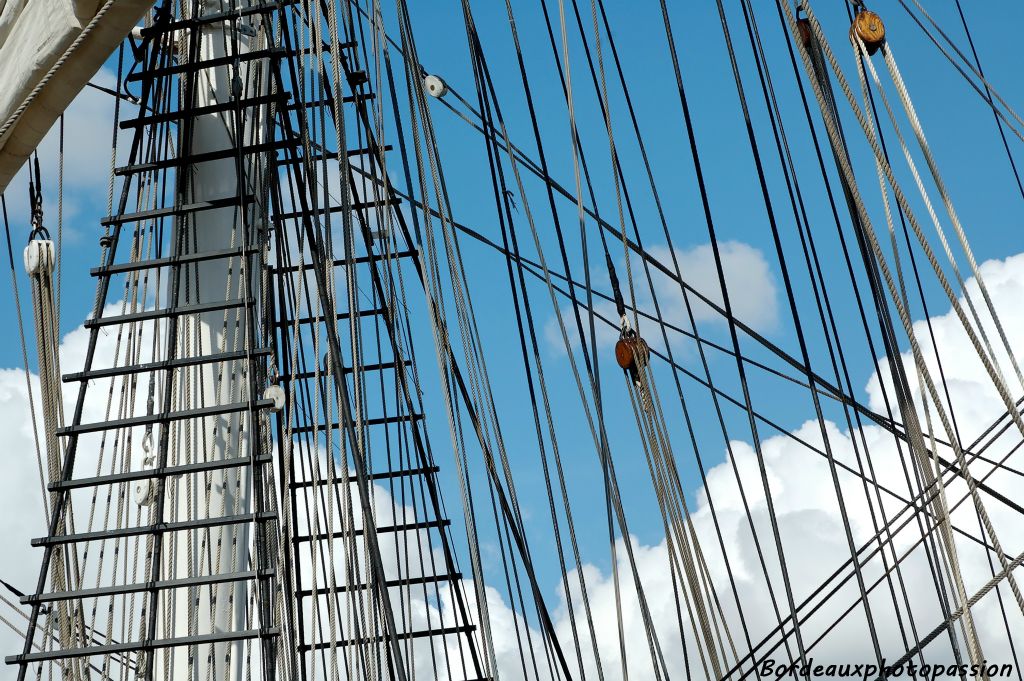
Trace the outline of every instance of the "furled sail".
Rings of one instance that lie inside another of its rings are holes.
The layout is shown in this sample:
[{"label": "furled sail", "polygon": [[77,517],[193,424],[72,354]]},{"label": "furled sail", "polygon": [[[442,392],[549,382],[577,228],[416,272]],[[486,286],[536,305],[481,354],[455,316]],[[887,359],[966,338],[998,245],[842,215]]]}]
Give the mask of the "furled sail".
[{"label": "furled sail", "polygon": [[60,115],[152,4],[151,0],[0,0],[0,62],[5,66],[0,72],[0,192],[4,189]]}]

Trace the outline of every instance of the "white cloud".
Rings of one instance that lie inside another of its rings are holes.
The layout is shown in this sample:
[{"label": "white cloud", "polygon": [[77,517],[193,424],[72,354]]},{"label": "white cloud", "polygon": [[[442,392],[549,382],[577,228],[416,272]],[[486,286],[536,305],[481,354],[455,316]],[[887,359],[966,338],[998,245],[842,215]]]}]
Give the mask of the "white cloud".
[{"label": "white cloud", "polygon": [[[762,332],[771,332],[778,324],[778,307],[775,280],[765,255],[755,247],[736,241],[726,241],[719,244],[722,265],[733,311],[737,319]],[[723,298],[713,251],[709,243],[686,249],[675,248],[675,254],[683,281],[719,307],[723,306]],[[678,282],[652,267],[651,276],[663,319],[666,323],[685,330],[691,330],[685,299]],[[634,256],[631,261],[637,306],[642,313],[657,316],[641,261]],[[691,292],[688,296],[695,323],[725,324],[725,318]],[[549,348],[564,354],[564,342],[556,319],[552,318],[545,323],[544,332]],[[596,331],[598,346],[608,348],[618,340],[618,331],[597,320]],[[570,303],[566,303],[559,308],[571,342],[579,345]],[[641,333],[656,349],[663,346],[660,334],[654,330],[654,323],[641,317]],[[612,302],[595,298],[594,308],[599,315],[618,324],[618,315]],[[671,250],[666,246],[648,247],[651,254],[670,269],[674,269]],[[627,307],[631,301],[625,265],[621,258],[615,266]],[[606,292],[611,292],[603,268],[597,268],[598,288]],[[580,312],[586,326],[585,300],[580,300]],[[670,332],[669,338],[680,337]]]},{"label": "white cloud", "polygon": [[[738,241],[723,241],[719,246],[722,265],[734,315],[741,321],[758,330],[769,331],[778,323],[775,281],[763,252],[752,246]],[[713,251],[709,243],[686,249],[674,249],[683,280],[718,306],[722,306],[724,301]],[[655,289],[665,308],[666,319],[687,328],[684,302],[677,283],[663,275],[655,275]],[[720,314],[694,297],[690,296],[696,322],[714,321],[724,322]],[[672,262],[670,250],[663,245],[648,249],[656,259],[667,265]]]}]

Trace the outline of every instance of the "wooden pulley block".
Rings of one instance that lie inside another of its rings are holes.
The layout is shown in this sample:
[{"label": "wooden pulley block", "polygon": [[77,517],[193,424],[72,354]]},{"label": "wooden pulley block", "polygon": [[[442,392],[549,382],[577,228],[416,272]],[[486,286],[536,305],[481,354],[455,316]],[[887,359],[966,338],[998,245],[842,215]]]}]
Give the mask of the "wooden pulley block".
[{"label": "wooden pulley block", "polygon": [[882,45],[885,41],[885,29],[884,24],[881,19],[876,13],[866,10],[862,10],[857,14],[851,27],[851,33],[856,33],[867,49],[869,55],[873,55]]},{"label": "wooden pulley block", "polygon": [[621,337],[615,345],[615,354],[616,360],[620,367],[627,370],[636,371],[648,364],[650,353],[648,345],[635,331]]},{"label": "wooden pulley block", "polygon": [[812,45],[812,31],[810,21],[806,18],[799,18],[796,22],[797,27],[800,39],[806,49],[810,49]]}]

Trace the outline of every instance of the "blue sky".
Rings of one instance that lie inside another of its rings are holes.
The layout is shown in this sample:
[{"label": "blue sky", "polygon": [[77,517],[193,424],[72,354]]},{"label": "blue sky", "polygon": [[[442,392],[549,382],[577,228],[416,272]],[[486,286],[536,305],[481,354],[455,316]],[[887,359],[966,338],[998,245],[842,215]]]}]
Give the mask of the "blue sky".
[{"label": "blue sky", "polygon": [[[1023,199],[1017,190],[990,111],[895,2],[876,7],[886,21],[890,40],[979,262],[1024,251]],[[731,293],[776,306],[759,330],[794,356],[798,349],[714,2],[678,4],[670,10],[719,239],[737,242],[759,252],[767,275],[754,283],[772,282],[775,294],[763,287]],[[676,247],[694,254],[708,242],[657,2],[608,3],[607,9]],[[91,307],[94,291],[88,269],[99,264],[100,217],[106,213],[113,101],[101,92],[86,90],[65,121],[66,175],[64,218],[62,330],[77,328]],[[521,491],[539,532],[543,532],[544,499],[529,412],[523,408],[524,389],[503,257],[489,249],[464,241],[465,256],[511,456],[521,465]],[[756,3],[760,29],[824,267],[835,281],[833,302],[847,338],[854,390],[861,391],[873,373],[875,359],[857,337],[859,325],[810,140],[774,3]],[[455,219],[499,240],[482,138],[439,104],[432,109]],[[574,184],[566,112],[538,2],[516,3],[515,10],[552,174],[570,190]],[[738,2],[726,2],[731,29],[776,212],[805,325],[816,328],[814,308]],[[576,498],[600,498],[600,475],[584,430],[564,352],[549,332],[554,316],[544,290],[534,282],[531,292],[563,438],[563,455],[572,467]],[[1024,6],[1006,1],[964,6],[987,77],[1012,106],[1024,102],[1018,48]],[[413,3],[417,40],[423,64],[476,104],[459,3]],[[535,151],[504,9],[499,3],[476,3],[474,11],[511,137],[533,157]],[[569,28],[578,120],[602,216],[615,223],[615,198],[604,127],[579,45],[578,30]],[[609,70],[614,127],[645,245],[665,247],[614,73]],[[808,396],[752,371],[753,400],[786,430],[814,417]],[[640,509],[650,504],[647,471],[636,451],[630,413],[618,412],[623,418],[609,419],[625,489]],[[706,463],[720,463],[725,451],[705,391],[685,381]],[[28,234],[24,172],[6,191],[23,302],[28,286],[20,268],[20,250]],[[845,6],[837,0],[816,8],[850,77],[853,55],[845,41]],[[428,379],[427,396],[432,435],[441,466],[450,474],[451,463],[436,379]],[[47,199],[47,225],[56,232],[56,141],[52,133],[40,153]],[[549,262],[557,262],[550,220],[541,186],[531,179],[526,196],[536,216]],[[854,144],[856,171],[879,229],[883,228],[874,171],[861,145]],[[927,9],[960,47],[967,48],[954,3],[944,0]],[[671,427],[691,492],[699,487],[676,405]],[[736,395],[738,386],[729,358],[712,353],[712,374],[724,389]],[[558,212],[576,247],[572,264],[577,275],[581,270],[574,205],[562,200]],[[581,523],[584,546],[602,547],[606,540],[601,517]],[[0,350],[0,367],[20,367],[20,348],[12,328]],[[821,332],[808,334],[815,368],[828,375]],[[620,388],[608,346],[600,357],[609,392]],[[731,436],[749,441],[742,414],[733,408],[727,411]],[[658,541],[661,523],[637,522],[632,528],[644,542]],[[933,315],[949,309],[940,290],[932,283],[926,291]],[[677,349],[685,367],[700,370],[693,344],[681,341]],[[719,343],[727,340],[724,324],[708,318],[700,330]],[[421,373],[433,371],[429,334],[422,325]],[[602,287],[607,278],[591,231],[591,259]],[[0,314],[12,321],[13,296],[0,296]],[[769,357],[748,339],[742,339],[742,348],[757,360]],[[111,60],[96,79],[109,86],[117,65]],[[659,373],[663,397],[672,389],[668,372]],[[1010,135],[1010,149],[1022,163],[1021,141]],[[597,549],[586,557],[603,566],[607,560]],[[609,400],[611,408],[627,408],[621,394]],[[529,241],[526,223],[520,219],[520,240]],[[625,266],[613,242],[620,279]],[[557,3],[548,2],[557,33]],[[589,31],[589,5],[580,7]],[[542,565],[551,582],[553,561]],[[811,111],[820,134],[821,116]],[[847,133],[857,136],[848,118]]]}]

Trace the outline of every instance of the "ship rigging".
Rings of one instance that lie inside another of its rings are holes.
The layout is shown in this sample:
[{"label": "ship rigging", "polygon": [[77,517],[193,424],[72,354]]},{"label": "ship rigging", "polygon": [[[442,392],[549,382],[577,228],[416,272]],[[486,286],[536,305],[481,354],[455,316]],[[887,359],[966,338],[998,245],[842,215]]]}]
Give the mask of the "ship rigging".
[{"label": "ship rigging", "polygon": [[[1015,351],[1019,325],[967,238],[977,232],[915,102],[917,92],[889,14],[860,2],[709,2],[724,48],[722,99],[734,103],[749,183],[717,191],[682,34],[689,9],[653,2],[659,53],[670,80],[656,106],[673,109],[671,131],[649,127],[649,106],[604,0],[541,0],[538,7],[457,5],[458,26],[441,25],[405,0],[187,0],[75,2],[72,26],[48,47],[43,5],[0,1],[0,62],[13,65],[0,134],[0,175],[15,305],[31,304],[32,319],[18,320],[46,529],[33,542],[40,565],[34,584],[4,585],[2,619],[23,645],[6,658],[12,678],[213,680],[430,679],[446,680],[767,679],[786,667],[809,679],[814,661],[855,650],[876,679],[907,663],[955,665],[959,677],[995,678],[1016,661],[1024,620],[1020,486],[1024,378]],[[114,103],[109,180],[81,367],[62,354],[63,223],[64,108],[105,61],[117,71],[110,86],[91,83]],[[956,71],[993,124],[1015,185],[1024,194],[1015,162],[1024,122],[985,74],[962,8],[955,2],[970,48],[965,52],[917,0],[897,5]],[[780,281],[783,335],[761,325],[742,271],[766,261],[731,239],[725,203],[754,204],[770,270]],[[929,309],[940,302],[983,381],[983,418],[954,396]],[[792,487],[773,472],[782,450],[805,458],[834,521],[791,504]],[[57,213],[45,200],[39,140],[54,121],[62,132]],[[463,69],[420,59],[427,40],[459,43]],[[31,177],[28,216],[7,213],[21,166]],[[22,275],[15,275],[19,220],[30,225]],[[804,556],[804,532],[830,548],[835,555]],[[24,46],[37,45],[44,61],[16,70]],[[872,400],[860,396],[858,370],[875,370]],[[680,154],[667,166],[660,146],[670,135]],[[657,551],[636,539],[659,534]]]}]

